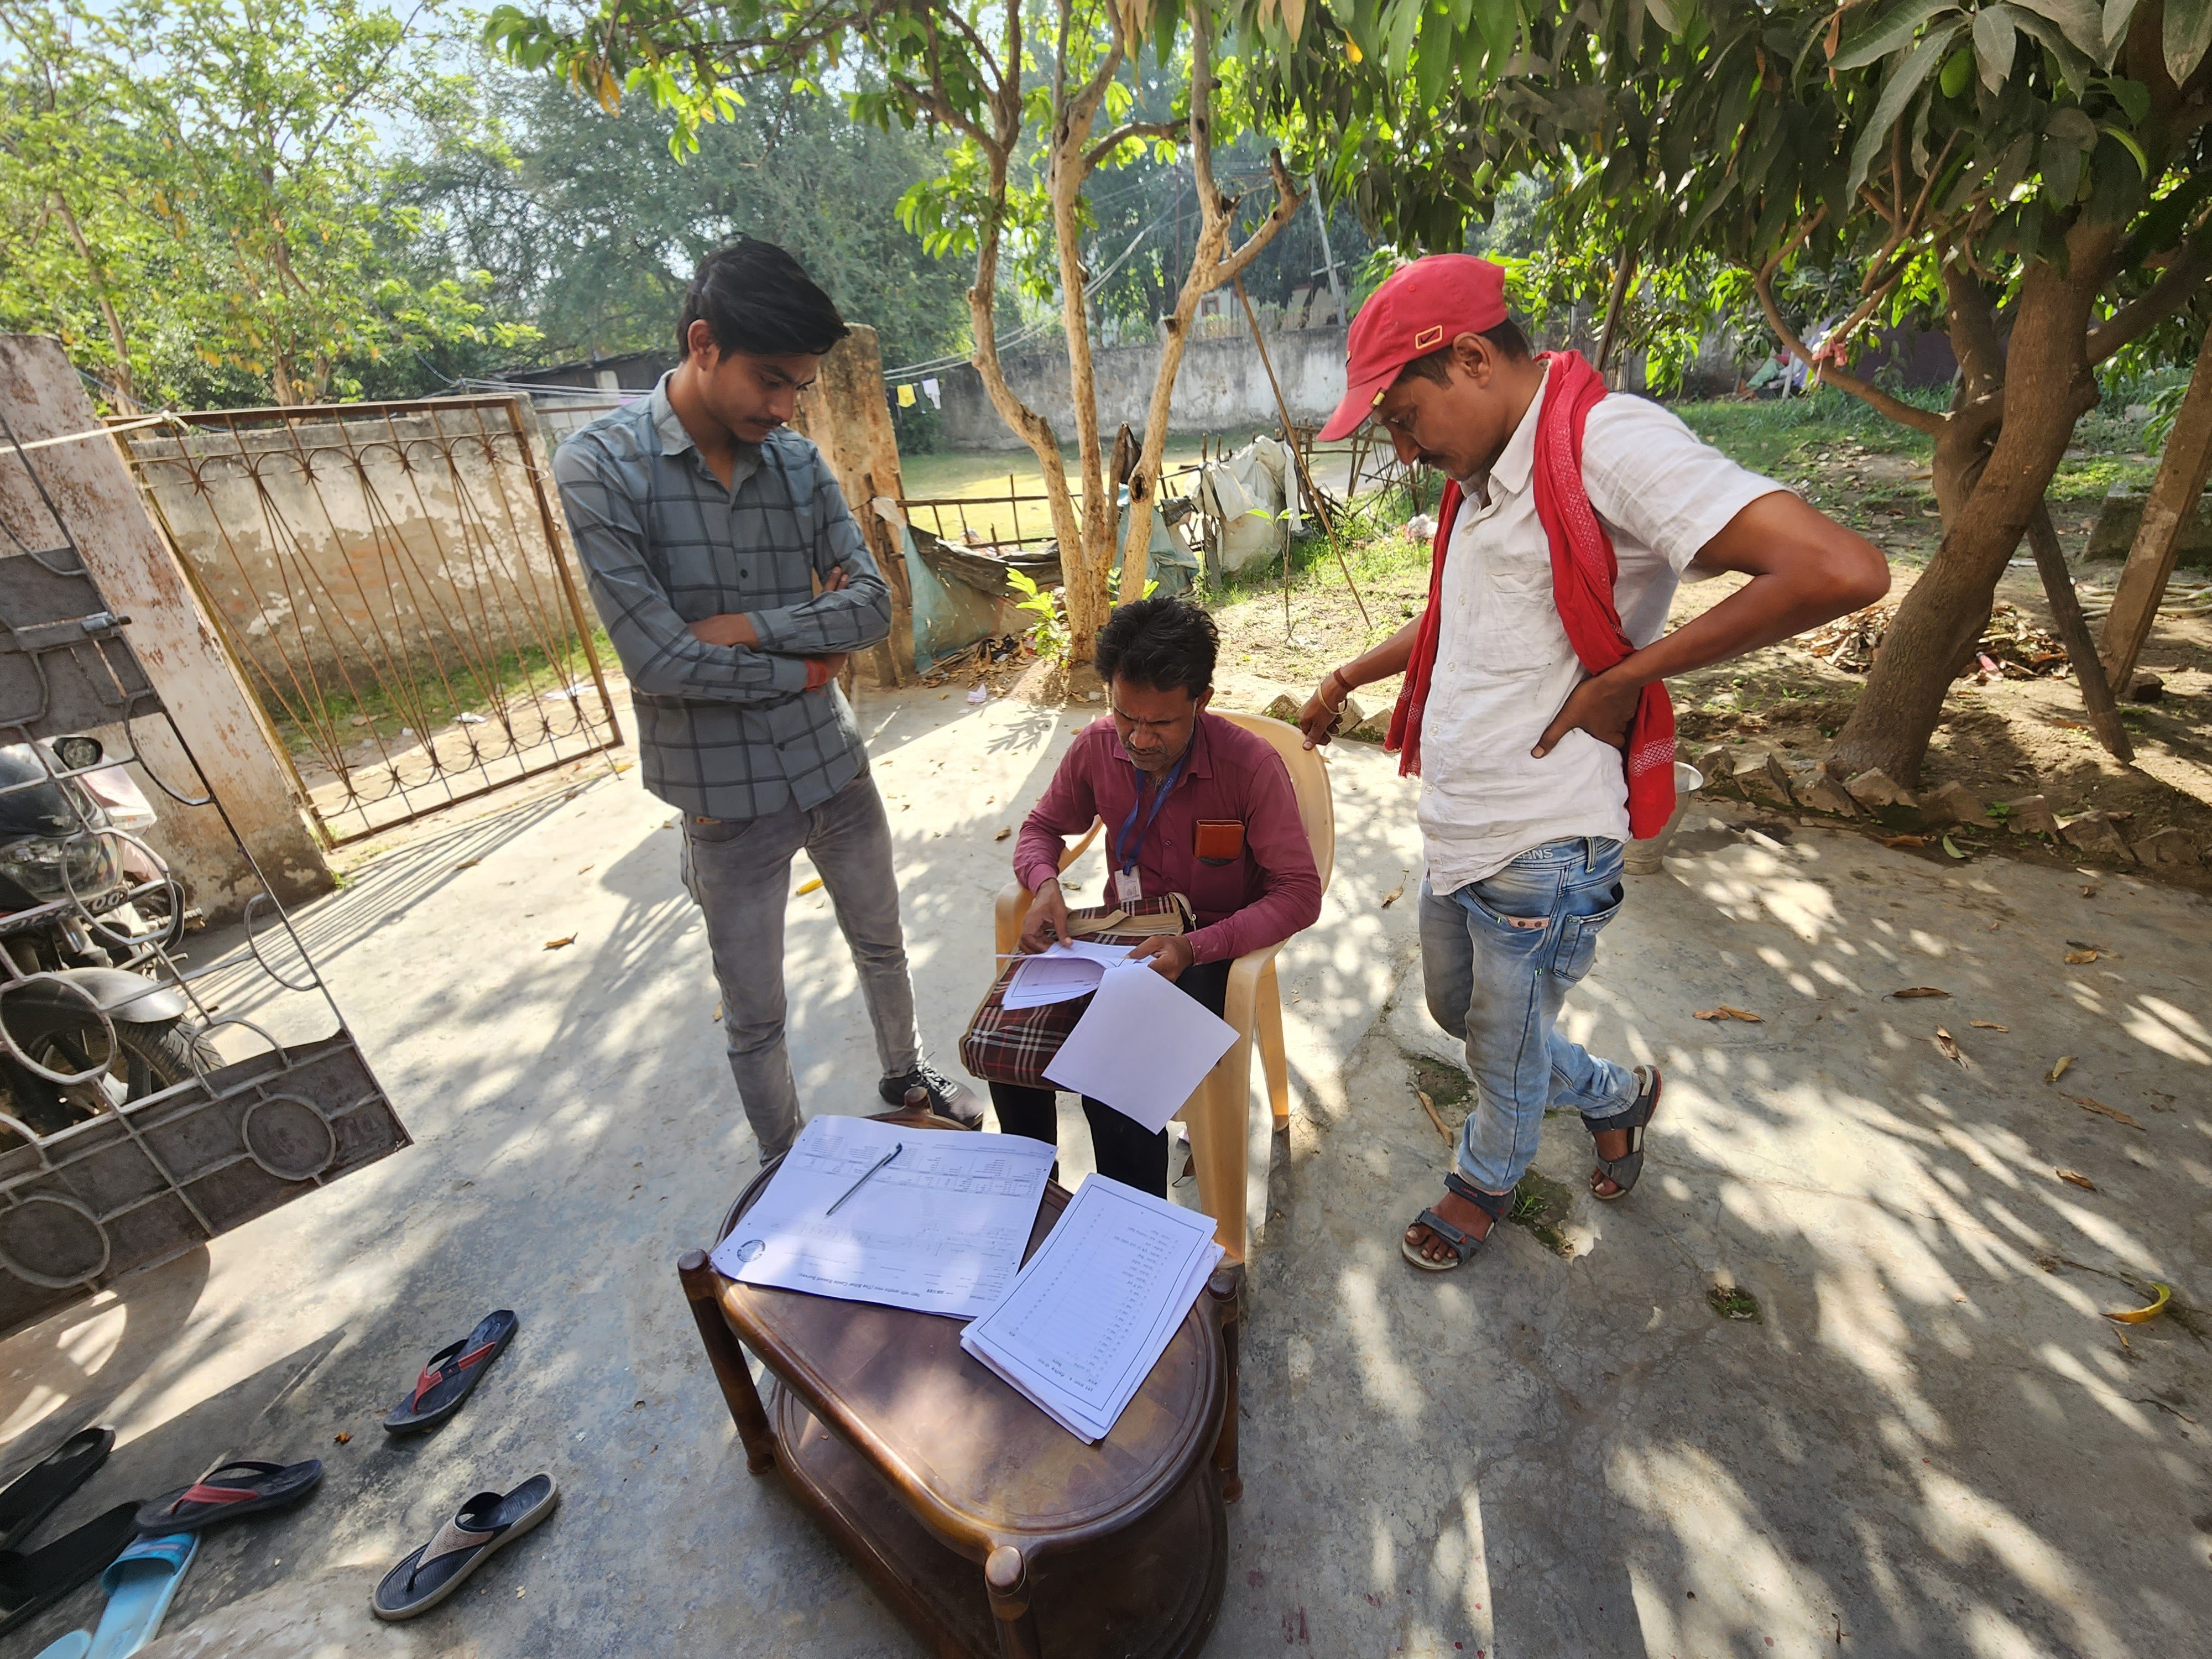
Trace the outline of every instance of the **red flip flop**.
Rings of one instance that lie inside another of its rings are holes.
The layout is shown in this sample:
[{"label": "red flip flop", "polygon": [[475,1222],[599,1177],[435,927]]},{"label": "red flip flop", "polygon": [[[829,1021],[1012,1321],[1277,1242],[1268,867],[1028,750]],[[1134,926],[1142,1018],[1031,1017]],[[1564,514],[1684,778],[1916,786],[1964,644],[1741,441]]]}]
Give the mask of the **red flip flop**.
[{"label": "red flip flop", "polygon": [[445,1420],[459,1408],[489,1367],[517,1334],[520,1322],[512,1310],[498,1310],[487,1316],[470,1335],[432,1354],[412,1388],[383,1422],[388,1432],[401,1433],[426,1430]]},{"label": "red flip flop", "polygon": [[229,1520],[286,1507],[304,1498],[321,1480],[324,1469],[319,1459],[289,1466],[256,1460],[234,1461],[211,1470],[198,1482],[139,1506],[133,1523],[140,1533],[159,1534],[198,1531]]}]

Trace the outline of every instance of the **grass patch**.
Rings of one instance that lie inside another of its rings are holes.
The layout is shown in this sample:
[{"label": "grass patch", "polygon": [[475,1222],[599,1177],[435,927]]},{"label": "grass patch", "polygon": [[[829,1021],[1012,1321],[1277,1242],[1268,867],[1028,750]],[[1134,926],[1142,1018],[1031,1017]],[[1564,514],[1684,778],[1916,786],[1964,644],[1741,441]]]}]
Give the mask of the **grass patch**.
[{"label": "grass patch", "polygon": [[1553,1254],[1565,1257],[1571,1255],[1571,1246],[1559,1226],[1568,1216],[1573,1195],[1571,1189],[1565,1184],[1551,1179],[1531,1169],[1524,1175],[1515,1192],[1513,1206],[1506,1219],[1522,1227]]},{"label": "grass patch", "polygon": [[1708,1292],[1708,1304],[1716,1315],[1729,1320],[1756,1322],[1760,1317],[1759,1305],[1753,1296],[1736,1286],[1723,1284],[1712,1286]]},{"label": "grass patch", "polygon": [[[472,668],[447,677],[428,672],[413,680],[405,696],[396,699],[382,683],[363,673],[356,678],[354,690],[326,685],[321,700],[340,743],[349,743],[371,731],[389,738],[406,727],[425,736],[453,722],[462,712],[487,712],[497,702],[517,703],[571,684],[590,682],[590,663],[580,646],[571,644],[566,651],[550,653],[535,645],[501,654],[483,675]],[[277,732],[295,755],[315,750],[314,735],[297,722],[276,694],[264,689],[262,698]],[[603,672],[619,672],[619,664],[603,628],[594,627],[592,643]]]},{"label": "grass patch", "polygon": [[[1697,434],[1749,469],[1777,477],[1823,463],[1838,448],[1853,447],[1869,453],[1929,459],[1934,454],[1931,437],[1899,424],[1846,394],[1823,388],[1807,398],[1748,402],[1723,400],[1674,404],[1674,410]],[[1942,395],[1913,394],[1913,399],[1940,408],[1945,400]]]}]

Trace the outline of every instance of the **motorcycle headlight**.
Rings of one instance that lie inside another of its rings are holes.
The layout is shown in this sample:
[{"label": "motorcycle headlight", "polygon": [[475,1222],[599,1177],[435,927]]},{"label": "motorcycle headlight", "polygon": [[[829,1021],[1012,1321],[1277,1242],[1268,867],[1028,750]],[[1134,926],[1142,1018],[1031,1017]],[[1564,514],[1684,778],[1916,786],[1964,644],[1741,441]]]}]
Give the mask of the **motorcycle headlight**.
[{"label": "motorcycle headlight", "polygon": [[112,836],[87,835],[66,839],[40,837],[23,839],[0,849],[0,873],[42,901],[61,900],[73,895],[81,901],[91,901],[120,882],[119,861]]}]

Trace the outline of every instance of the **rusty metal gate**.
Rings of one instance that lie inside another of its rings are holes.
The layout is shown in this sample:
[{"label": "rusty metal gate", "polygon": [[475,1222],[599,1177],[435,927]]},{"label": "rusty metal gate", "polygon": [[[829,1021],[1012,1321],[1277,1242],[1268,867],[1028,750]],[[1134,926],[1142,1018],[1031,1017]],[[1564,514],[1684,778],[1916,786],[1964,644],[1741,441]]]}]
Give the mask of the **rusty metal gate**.
[{"label": "rusty metal gate", "polygon": [[[40,465],[28,448],[97,439],[97,428],[21,441],[0,413],[0,796],[10,823],[0,910],[0,1335],[136,1269],[155,1265],[410,1144],[409,1138],[266,880],[129,644],[130,619],[109,610]],[[258,884],[234,943],[201,933],[185,948],[188,895],[143,838],[154,819],[216,815]]]},{"label": "rusty metal gate", "polygon": [[191,413],[161,427],[118,431],[143,494],[277,729],[323,834],[336,846],[620,744],[622,735],[551,500],[520,410],[512,398],[465,398]]}]

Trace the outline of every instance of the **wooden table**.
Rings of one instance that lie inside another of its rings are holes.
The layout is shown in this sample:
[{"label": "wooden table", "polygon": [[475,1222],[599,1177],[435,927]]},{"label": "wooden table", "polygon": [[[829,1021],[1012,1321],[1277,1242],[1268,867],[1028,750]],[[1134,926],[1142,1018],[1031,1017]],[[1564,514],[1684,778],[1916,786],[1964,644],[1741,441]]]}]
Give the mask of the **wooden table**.
[{"label": "wooden table", "polygon": [[[1175,1659],[1198,1653],[1210,1633],[1223,1593],[1226,1561],[1224,1503],[1237,1500],[1236,1315],[1242,1270],[1218,1271],[1109,1437],[1087,1447],[958,1347],[961,1322],[915,1312],[737,1284],[695,1249],[679,1261],[681,1283],[756,1476],[780,1468],[794,1494],[927,1644],[945,1659]],[[1041,1243],[1070,1197],[1056,1183],[1047,1187],[1027,1251]],[[718,1242],[765,1188],[773,1164],[753,1180],[725,1220]],[[948,1121],[911,1109],[884,1118],[909,1127],[956,1130]],[[771,1373],[765,1402],[755,1387],[740,1339]]]}]

